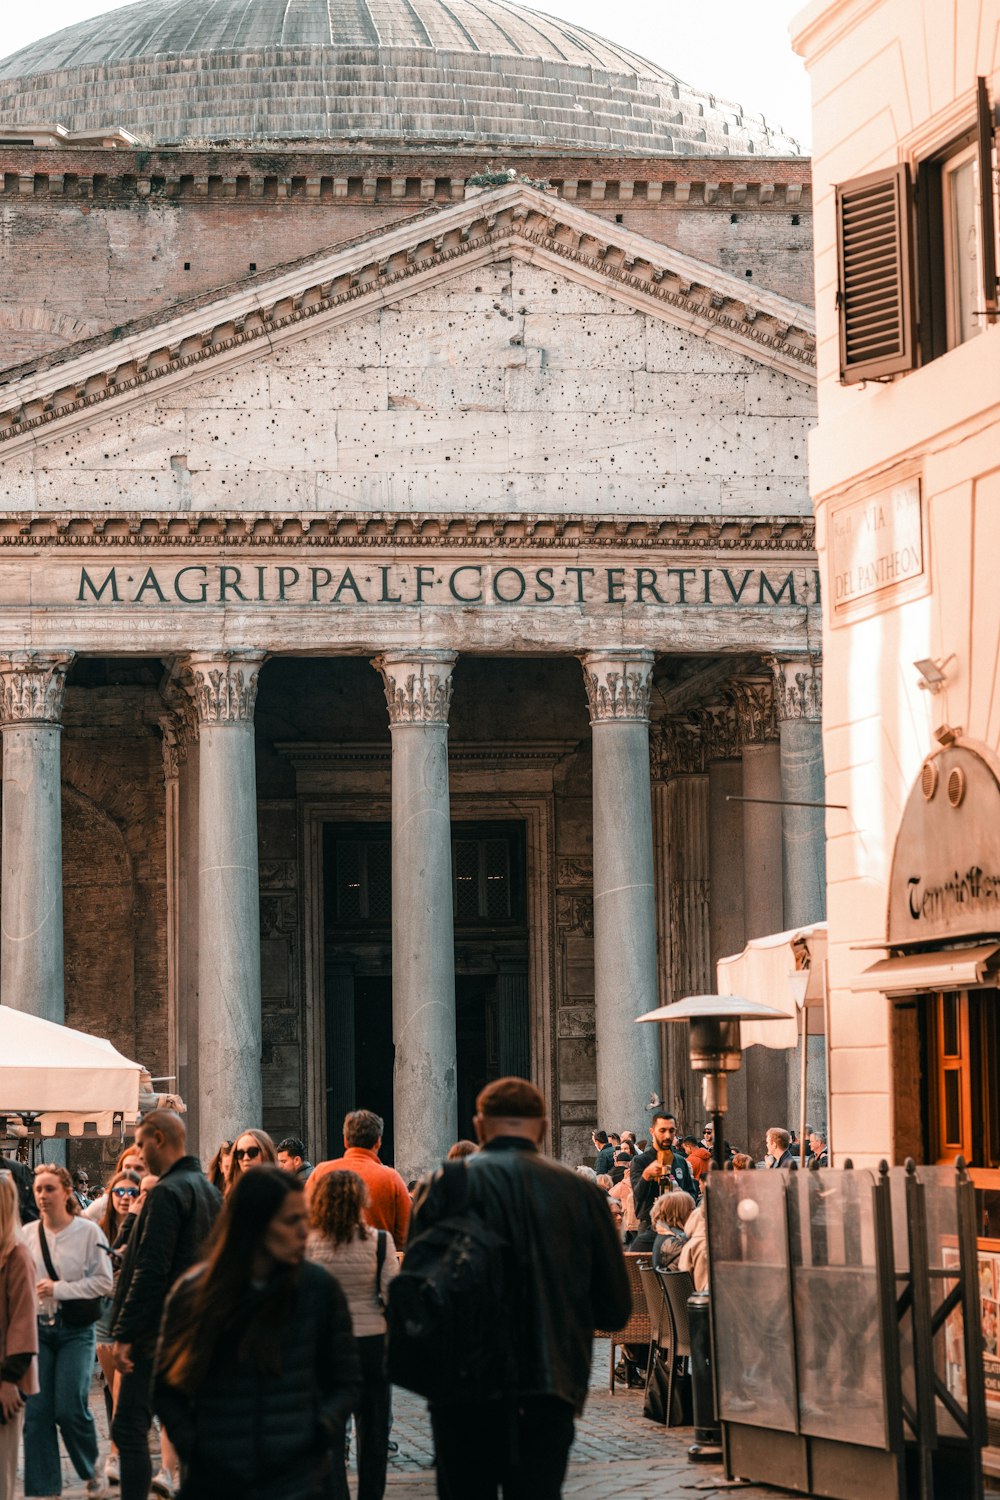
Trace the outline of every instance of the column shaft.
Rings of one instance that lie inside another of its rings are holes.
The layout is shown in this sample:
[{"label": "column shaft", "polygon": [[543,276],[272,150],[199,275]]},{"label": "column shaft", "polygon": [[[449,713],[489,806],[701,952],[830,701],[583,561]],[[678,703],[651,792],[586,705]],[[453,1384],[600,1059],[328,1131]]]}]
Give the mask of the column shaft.
[{"label": "column shaft", "polygon": [[379,657],[375,664],[383,679],[390,719],[392,752],[392,973],[394,1061],[394,1133],[396,1166],[407,1179],[438,1167],[457,1135],[457,1075],[451,829],[447,738],[453,654],[429,651]]},{"label": "column shaft", "polygon": [[50,658],[26,653],[0,658],[0,720],[3,736],[2,830],[2,894],[0,898],[0,989],[3,1004],[58,1023],[64,1022],[64,974],[60,759],[62,698],[70,653]]},{"label": "column shaft", "polygon": [[198,857],[199,951],[197,1047],[199,1136],[202,1153],[208,1156],[223,1139],[233,1139],[241,1128],[262,1125],[261,1018],[258,846],[253,711],[261,657],[232,652],[191,656],[187,660],[198,718]]},{"label": "column shaft", "polygon": [[643,1128],[650,1093],[661,1089],[657,1028],[634,1023],[637,1016],[657,1007],[656,937],[649,754],[649,697],[653,653],[641,650],[589,653],[582,659],[592,723],[593,787],[595,1005],[598,1125],[604,1128]]}]

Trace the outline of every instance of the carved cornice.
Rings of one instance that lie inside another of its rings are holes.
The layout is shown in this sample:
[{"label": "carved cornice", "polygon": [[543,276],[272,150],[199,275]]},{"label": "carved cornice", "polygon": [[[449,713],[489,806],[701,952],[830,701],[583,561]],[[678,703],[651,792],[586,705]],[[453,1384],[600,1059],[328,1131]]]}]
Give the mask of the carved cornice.
[{"label": "carved cornice", "polygon": [[725,689],[725,695],[735,710],[740,745],[760,745],[777,741],[779,736],[774,683],[771,676],[741,677],[732,679]]},{"label": "carved cornice", "polygon": [[429,650],[421,653],[383,654],[373,660],[373,664],[382,678],[391,727],[438,724],[447,725],[452,693],[452,668],[456,659],[453,653]]},{"label": "carved cornice", "polygon": [[214,727],[252,723],[260,669],[264,660],[263,654],[234,651],[218,652],[194,653],[183,659],[183,668],[196,713],[199,726]]},{"label": "carved cornice", "polygon": [[792,658],[771,658],[776,692],[778,717],[780,721],[797,720],[808,720],[819,721],[822,717],[822,669],[819,661],[806,657]]},{"label": "carved cornice", "polygon": [[568,550],[610,548],[647,550],[674,546],[689,551],[800,553],[815,556],[815,528],[812,516],[737,518],[730,516],[610,517],[606,514],[478,513],[305,512],[292,516],[269,513],[165,513],[152,516],[130,513],[91,515],[28,512],[0,514],[0,548],[98,548],[129,549],[316,547],[326,549],[393,549]]},{"label": "carved cornice", "polygon": [[0,395],[0,444],[11,443],[109,401],[130,400],[159,381],[230,359],[288,336],[319,318],[340,322],[424,282],[505,252],[549,265],[560,262],[577,266],[587,279],[615,288],[632,305],[662,316],[674,311],[701,333],[715,333],[747,353],[810,382],[814,377],[816,351],[813,318],[806,307],[758,289],[748,306],[745,284],[724,272],[519,183],[443,209],[418,223],[401,225],[258,284],[166,318],[159,314],[44,359],[12,370]]},{"label": "carved cornice", "polygon": [[585,685],[592,724],[609,721],[648,722],[651,692],[653,652],[642,649],[616,651],[590,652],[581,657]]},{"label": "carved cornice", "polygon": [[58,724],[61,720],[66,674],[74,656],[72,652],[49,654],[19,652],[0,656],[0,726],[5,727],[36,723]]}]

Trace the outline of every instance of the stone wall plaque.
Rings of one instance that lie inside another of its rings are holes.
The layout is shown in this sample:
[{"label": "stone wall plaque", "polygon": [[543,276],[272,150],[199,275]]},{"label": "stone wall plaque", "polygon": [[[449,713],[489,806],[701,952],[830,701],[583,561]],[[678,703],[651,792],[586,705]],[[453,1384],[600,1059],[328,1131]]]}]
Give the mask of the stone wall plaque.
[{"label": "stone wall plaque", "polygon": [[857,498],[831,511],[829,540],[831,608],[834,620],[875,612],[886,596],[898,592],[902,585],[918,583],[924,578],[925,566],[920,481],[913,476],[889,488]]}]

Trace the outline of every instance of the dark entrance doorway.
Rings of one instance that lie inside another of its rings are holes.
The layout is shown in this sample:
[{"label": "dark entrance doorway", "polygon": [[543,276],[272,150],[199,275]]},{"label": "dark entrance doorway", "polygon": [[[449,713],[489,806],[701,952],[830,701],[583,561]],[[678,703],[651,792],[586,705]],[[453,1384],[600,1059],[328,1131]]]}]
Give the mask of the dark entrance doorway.
[{"label": "dark entrance doorway", "polygon": [[[388,824],[327,824],[324,830],[325,978],[327,1094],[327,1152],[341,1154],[343,1115],[352,1108],[370,1107],[385,1119],[382,1159],[392,1163],[395,1155],[392,1089],[394,1055],[391,992],[391,844]],[[522,823],[453,823],[452,846],[456,981],[456,1053],[459,1137],[473,1137],[474,1098],[485,1083],[506,1074],[530,1075],[530,1051],[524,833]]]}]

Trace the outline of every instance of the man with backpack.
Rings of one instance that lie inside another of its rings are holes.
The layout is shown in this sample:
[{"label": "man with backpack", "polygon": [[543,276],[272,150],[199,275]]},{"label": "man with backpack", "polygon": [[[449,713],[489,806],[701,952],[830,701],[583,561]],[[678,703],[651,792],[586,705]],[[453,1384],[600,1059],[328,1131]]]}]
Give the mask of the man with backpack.
[{"label": "man with backpack", "polygon": [[582,1411],[588,1389],[594,1328],[620,1329],[632,1308],[622,1249],[603,1193],[576,1173],[540,1154],[547,1122],[544,1097],[529,1081],[511,1077],[488,1084],[478,1096],[475,1128],[482,1149],[475,1155],[448,1164],[417,1186],[406,1258],[389,1296],[389,1377],[430,1399],[440,1500],[496,1500],[499,1491],[518,1500],[555,1500],[560,1495],[574,1433],[574,1417]]}]

